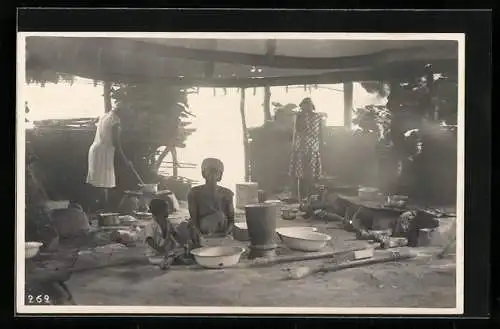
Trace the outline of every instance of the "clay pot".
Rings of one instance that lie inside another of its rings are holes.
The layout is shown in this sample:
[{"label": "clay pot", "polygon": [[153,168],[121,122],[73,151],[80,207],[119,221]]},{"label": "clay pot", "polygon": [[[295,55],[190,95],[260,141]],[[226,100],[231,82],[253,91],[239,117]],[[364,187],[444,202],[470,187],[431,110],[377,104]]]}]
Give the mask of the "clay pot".
[{"label": "clay pot", "polygon": [[120,213],[125,214],[133,214],[138,211],[139,211],[140,207],[140,200],[138,196],[125,193],[120,203],[118,208]]},{"label": "clay pot", "polygon": [[260,257],[271,257],[275,256],[275,250],[277,246],[275,239],[276,222],[278,207],[276,204],[262,204],[252,204],[245,206],[246,221],[251,245],[250,246],[249,259]]},{"label": "clay pot", "polygon": [[73,208],[66,208],[62,209],[58,209],[51,211],[50,216],[53,224],[57,232],[59,237],[64,238],[69,238],[80,235],[85,234],[90,231],[90,224],[87,215],[81,209]]}]

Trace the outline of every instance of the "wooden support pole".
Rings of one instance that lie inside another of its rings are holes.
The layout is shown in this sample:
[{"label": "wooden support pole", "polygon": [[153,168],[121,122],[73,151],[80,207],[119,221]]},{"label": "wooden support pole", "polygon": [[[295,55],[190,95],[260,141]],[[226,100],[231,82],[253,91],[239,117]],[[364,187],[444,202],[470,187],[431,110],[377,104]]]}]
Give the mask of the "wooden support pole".
[{"label": "wooden support pole", "polygon": [[178,174],[178,170],[179,166],[177,153],[176,148],[175,146],[174,146],[170,148],[171,156],[172,156],[173,170],[173,177],[175,177],[175,178],[179,176]]},{"label": "wooden support pole", "polygon": [[353,83],[351,82],[345,82],[344,85],[344,126],[349,129],[351,128],[352,124],[352,120],[353,98]]},{"label": "wooden support pole", "polygon": [[427,65],[426,68],[426,82],[429,93],[428,95],[430,107],[432,111],[431,115],[434,121],[437,122],[439,121],[439,107],[436,103],[434,99],[434,74],[433,70],[432,65]]},{"label": "wooden support pole", "polygon": [[245,88],[241,88],[240,91],[240,110],[242,126],[243,141],[244,151],[245,176],[245,181],[248,182],[250,181],[250,170],[249,166],[248,145],[248,133],[246,121],[245,106]]},{"label": "wooden support pole", "polygon": [[265,121],[270,121],[272,120],[271,109],[271,93],[270,88],[269,86],[265,86],[264,89],[264,117]]},{"label": "wooden support pole", "polygon": [[[270,86],[265,84],[264,89],[264,117],[265,121],[270,121],[272,120],[271,109],[271,93]],[[273,39],[268,39],[270,40],[266,40],[266,56],[271,62],[274,58],[276,51],[277,44],[277,40]]]},{"label": "wooden support pole", "polygon": [[106,80],[103,84],[103,93],[104,101],[105,113],[107,113],[111,111],[112,110],[111,93],[111,83],[107,81]]}]

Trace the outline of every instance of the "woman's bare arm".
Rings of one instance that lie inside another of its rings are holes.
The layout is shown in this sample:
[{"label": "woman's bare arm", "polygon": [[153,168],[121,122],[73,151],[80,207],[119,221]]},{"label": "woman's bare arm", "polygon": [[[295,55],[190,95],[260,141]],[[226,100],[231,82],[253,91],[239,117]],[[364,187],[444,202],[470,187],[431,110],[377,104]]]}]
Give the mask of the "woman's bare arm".
[{"label": "woman's bare arm", "polygon": [[198,208],[197,203],[196,195],[195,191],[191,190],[190,190],[187,197],[188,201],[188,210],[189,212],[192,225],[198,230],[199,230]]},{"label": "woman's bare arm", "polygon": [[305,128],[304,115],[303,113],[299,113],[296,115],[295,126],[295,131],[298,133],[302,132],[304,129]]},{"label": "woman's bare arm", "polygon": [[233,201],[233,195],[235,195],[231,192],[227,197],[226,201],[225,210],[228,223],[226,230],[226,234],[230,234],[232,230],[234,225],[235,211]]},{"label": "woman's bare arm", "polygon": [[145,241],[146,241],[147,245],[153,249],[158,252],[162,252],[163,250],[162,246],[156,243],[152,237],[147,237]]}]

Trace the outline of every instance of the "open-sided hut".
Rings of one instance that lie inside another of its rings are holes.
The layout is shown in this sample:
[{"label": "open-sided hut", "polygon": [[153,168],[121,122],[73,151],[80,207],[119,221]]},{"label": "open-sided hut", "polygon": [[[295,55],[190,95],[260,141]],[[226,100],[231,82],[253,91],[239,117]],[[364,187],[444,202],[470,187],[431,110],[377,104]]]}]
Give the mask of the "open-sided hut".
[{"label": "open-sided hut", "polygon": [[[352,83],[367,81],[401,81],[415,78],[428,74],[427,64],[431,64],[434,72],[456,76],[458,69],[458,43],[453,41],[423,40],[372,40],[286,39],[210,39],[107,37],[65,37],[31,36],[26,38],[26,60],[27,70],[48,70],[113,83],[160,82],[185,87],[241,88],[241,110],[247,166],[246,179],[252,179],[263,183],[268,180],[255,169],[251,177],[251,167],[259,167],[257,151],[250,152],[249,137],[245,122],[245,88],[266,87],[263,111],[267,120],[271,118],[269,86],[275,86],[344,83],[345,99],[344,110],[346,127],[350,126],[352,111]],[[341,152],[340,144],[347,145],[348,139],[341,134],[332,137],[337,146],[332,146],[336,151],[325,157],[327,175],[357,177],[356,170],[365,164],[341,163],[335,159],[353,159]],[[353,152],[343,147],[344,152]],[[268,167],[261,163],[260,167]]]}]

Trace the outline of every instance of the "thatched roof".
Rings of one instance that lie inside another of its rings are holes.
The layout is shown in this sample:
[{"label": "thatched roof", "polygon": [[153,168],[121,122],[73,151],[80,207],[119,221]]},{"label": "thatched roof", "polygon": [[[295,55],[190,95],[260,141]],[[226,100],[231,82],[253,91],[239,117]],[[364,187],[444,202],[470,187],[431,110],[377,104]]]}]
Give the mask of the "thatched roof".
[{"label": "thatched roof", "polygon": [[31,36],[26,38],[27,69],[46,69],[98,80],[108,80],[116,82],[132,82],[148,80],[158,80],[186,86],[208,86],[221,87],[331,83],[347,81],[358,81],[381,80],[422,70],[424,65],[430,63],[438,70],[457,70],[458,44],[452,41],[352,40],[261,40],[207,39],[170,39],[150,38],[146,39],[109,37],[47,37]]}]

